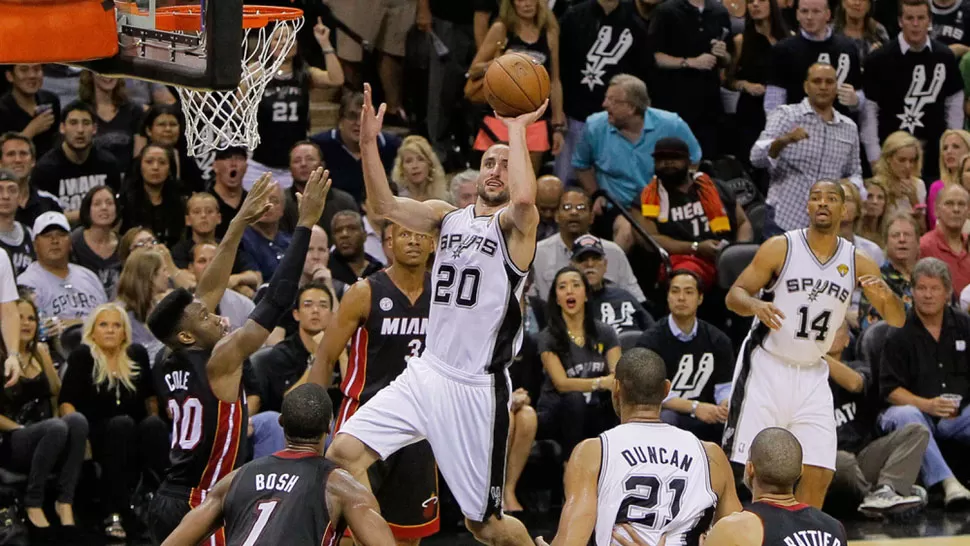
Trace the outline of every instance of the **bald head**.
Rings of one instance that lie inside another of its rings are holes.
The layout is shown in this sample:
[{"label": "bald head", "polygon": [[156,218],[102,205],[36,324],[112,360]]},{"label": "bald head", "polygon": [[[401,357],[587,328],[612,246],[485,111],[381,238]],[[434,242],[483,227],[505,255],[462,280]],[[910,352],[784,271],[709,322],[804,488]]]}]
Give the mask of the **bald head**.
[{"label": "bald head", "polygon": [[537,184],[536,205],[540,214],[541,220],[545,223],[555,225],[555,217],[563,191],[563,182],[557,177],[553,175],[544,175],[537,180]]},{"label": "bald head", "polygon": [[666,396],[669,389],[669,383],[666,378],[666,367],[662,358],[655,352],[641,348],[634,348],[622,354],[617,364],[615,374],[615,380],[620,386],[620,403],[633,406],[646,405],[659,406]]},{"label": "bald head", "polygon": [[749,453],[749,461],[754,467],[754,475],[760,485],[776,489],[790,490],[801,475],[802,463],[802,448],[799,442],[792,433],[782,428],[773,427],[762,430],[753,440]]}]

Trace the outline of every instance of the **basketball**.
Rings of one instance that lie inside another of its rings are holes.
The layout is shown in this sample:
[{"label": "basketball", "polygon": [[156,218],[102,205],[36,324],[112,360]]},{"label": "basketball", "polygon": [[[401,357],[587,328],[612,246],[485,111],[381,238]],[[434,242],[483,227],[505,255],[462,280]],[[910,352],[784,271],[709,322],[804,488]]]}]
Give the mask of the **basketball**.
[{"label": "basketball", "polygon": [[484,92],[487,101],[499,116],[512,117],[537,110],[550,95],[550,81],[546,69],[531,57],[521,53],[511,52],[503,55],[490,64],[484,78]]}]

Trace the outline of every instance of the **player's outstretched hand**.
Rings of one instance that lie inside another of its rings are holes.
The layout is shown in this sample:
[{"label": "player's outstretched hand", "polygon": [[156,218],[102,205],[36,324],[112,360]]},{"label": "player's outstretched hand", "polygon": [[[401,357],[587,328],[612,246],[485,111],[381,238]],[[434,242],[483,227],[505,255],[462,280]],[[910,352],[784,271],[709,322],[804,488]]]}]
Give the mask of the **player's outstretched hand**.
[{"label": "player's outstretched hand", "polygon": [[383,122],[383,118],[386,110],[386,104],[382,103],[379,108],[375,111],[372,98],[372,89],[369,83],[364,83],[364,99],[360,116],[360,144],[375,142],[381,131]]},{"label": "player's outstretched hand", "polygon": [[781,326],[781,321],[787,317],[776,307],[772,303],[768,302],[759,301],[755,311],[755,315],[759,321],[763,323],[773,330],[778,330]]},{"label": "player's outstretched hand", "polygon": [[266,172],[255,183],[247,195],[237,215],[237,217],[248,225],[251,225],[258,221],[273,206],[269,201],[269,197],[273,190],[277,184],[272,180],[271,173]]},{"label": "player's outstretched hand", "polygon": [[299,205],[299,216],[298,225],[304,227],[310,228],[318,222],[324,208],[326,202],[326,198],[332,183],[329,176],[329,171],[318,166],[310,176],[303,193],[298,195]]},{"label": "player's outstretched hand", "polygon": [[496,112],[496,117],[502,121],[507,126],[517,125],[525,127],[540,119],[546,110],[549,104],[549,99],[547,99],[536,111],[523,114],[516,117],[507,117],[499,116]]},{"label": "player's outstretched hand", "polygon": [[[662,535],[659,541],[655,544],[651,544],[640,537],[640,536],[630,524],[623,524],[614,527],[612,534],[613,540],[621,546],[665,546],[666,535]],[[624,533],[617,532],[620,530],[624,531]]]}]

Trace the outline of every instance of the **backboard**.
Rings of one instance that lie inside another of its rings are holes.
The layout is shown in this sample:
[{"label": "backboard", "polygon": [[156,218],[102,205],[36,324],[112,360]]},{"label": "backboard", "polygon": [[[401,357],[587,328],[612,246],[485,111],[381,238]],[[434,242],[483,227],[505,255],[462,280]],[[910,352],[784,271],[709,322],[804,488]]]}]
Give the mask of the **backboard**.
[{"label": "backboard", "polygon": [[104,75],[132,77],[195,89],[214,90],[231,90],[239,85],[242,68],[240,57],[244,33],[242,0],[140,0],[134,1],[114,0],[114,8],[117,25],[118,53],[112,57],[77,63],[73,63]]}]

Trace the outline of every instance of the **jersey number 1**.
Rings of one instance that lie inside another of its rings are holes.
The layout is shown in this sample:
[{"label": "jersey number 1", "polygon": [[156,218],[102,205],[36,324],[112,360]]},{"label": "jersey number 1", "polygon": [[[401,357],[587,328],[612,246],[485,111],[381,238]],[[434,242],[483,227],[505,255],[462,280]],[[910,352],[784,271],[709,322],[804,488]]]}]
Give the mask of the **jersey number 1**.
[{"label": "jersey number 1", "polygon": [[258,516],[253,527],[242,546],[253,546],[259,538],[266,526],[273,512],[279,503],[279,500],[263,501],[257,505]]},{"label": "jersey number 1", "polygon": [[821,312],[809,321],[808,306],[802,306],[798,309],[799,319],[799,327],[796,333],[796,337],[800,339],[809,339],[811,336],[809,329],[814,333],[814,341],[824,341],[829,329],[829,323],[832,311],[830,310],[825,310]]}]

